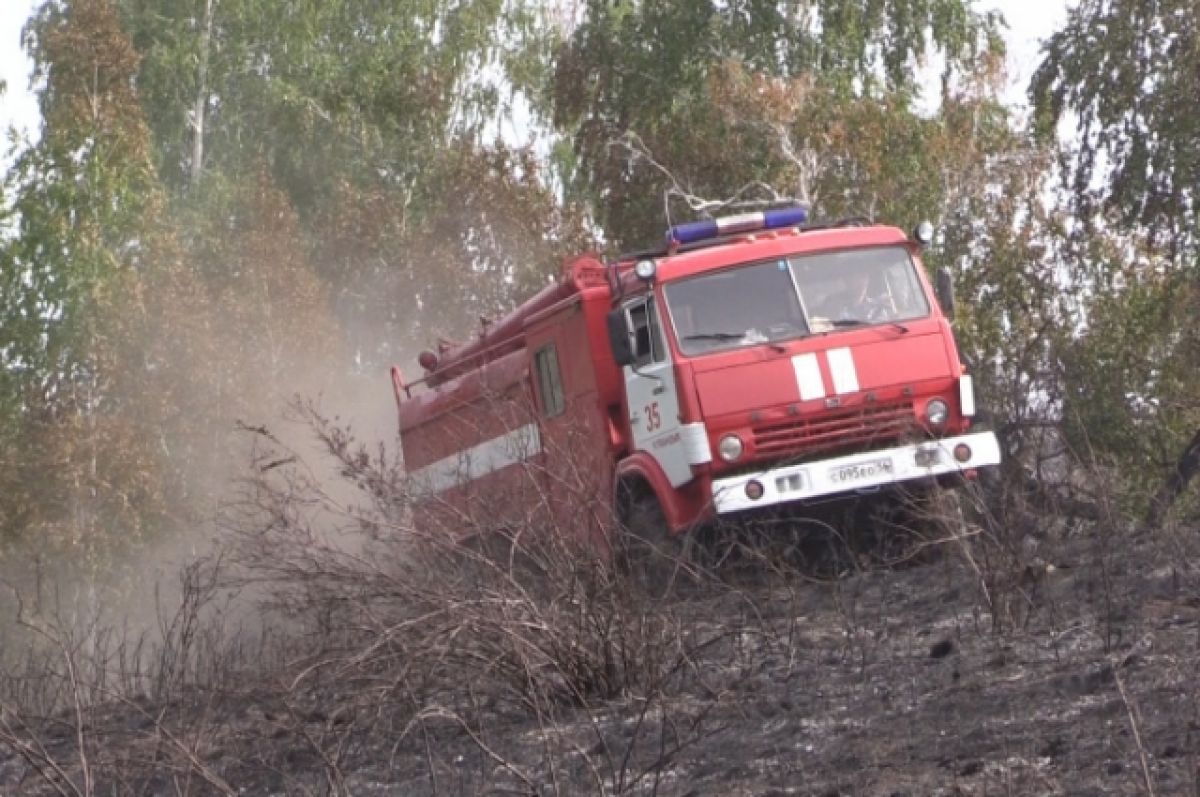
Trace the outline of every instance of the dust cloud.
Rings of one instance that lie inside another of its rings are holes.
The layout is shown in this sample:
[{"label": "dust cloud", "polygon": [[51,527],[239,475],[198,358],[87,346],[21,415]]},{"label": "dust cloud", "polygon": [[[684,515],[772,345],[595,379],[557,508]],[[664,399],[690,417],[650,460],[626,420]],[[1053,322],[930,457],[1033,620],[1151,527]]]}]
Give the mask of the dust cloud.
[{"label": "dust cloud", "polygon": [[[190,564],[220,556],[231,543],[229,528],[249,522],[255,478],[280,463],[263,459],[262,443],[269,438],[276,452],[290,451],[289,473],[303,474],[308,489],[327,497],[327,504],[352,510],[362,498],[315,432],[313,418],[320,417],[368,454],[386,459],[399,457],[395,401],[387,366],[357,367],[344,324],[329,311],[272,330],[255,340],[219,334],[222,327],[236,329],[236,322],[218,308],[208,323],[189,328],[168,311],[147,332],[143,351],[133,351],[129,360],[168,363],[151,376],[162,406],[130,401],[132,411],[151,405],[153,441],[158,452],[166,506],[157,526],[134,539],[122,539],[122,529],[89,528],[99,539],[86,539],[82,529],[75,545],[52,544],[33,534],[0,551],[0,672],[46,641],[29,626],[58,629],[80,643],[115,630],[127,639],[157,638],[181,601],[180,575]],[[360,541],[339,533],[342,518],[326,514],[308,519],[325,544],[352,550]],[[241,629],[256,624],[253,592],[240,589]],[[410,348],[394,341],[379,342],[411,363]],[[353,317],[355,343],[362,344],[364,320]],[[322,297],[318,312],[333,305]],[[78,500],[86,510],[88,495]]]}]

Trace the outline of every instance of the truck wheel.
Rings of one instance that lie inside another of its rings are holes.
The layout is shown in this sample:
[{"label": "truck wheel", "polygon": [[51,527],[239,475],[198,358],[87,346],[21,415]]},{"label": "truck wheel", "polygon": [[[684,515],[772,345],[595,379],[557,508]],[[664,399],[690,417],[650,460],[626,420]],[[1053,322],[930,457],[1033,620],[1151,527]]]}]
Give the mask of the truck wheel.
[{"label": "truck wheel", "polygon": [[627,508],[624,524],[624,537],[620,553],[620,565],[651,597],[660,598],[668,596],[682,580],[690,575],[691,570],[684,558],[685,550],[680,536],[671,535],[662,508],[653,494],[632,496]]}]

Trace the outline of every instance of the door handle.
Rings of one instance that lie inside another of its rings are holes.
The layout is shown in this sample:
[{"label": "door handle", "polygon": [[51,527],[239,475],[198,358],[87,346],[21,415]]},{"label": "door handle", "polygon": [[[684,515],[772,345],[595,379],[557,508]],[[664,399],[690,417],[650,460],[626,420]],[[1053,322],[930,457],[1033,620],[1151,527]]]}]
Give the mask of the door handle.
[{"label": "door handle", "polygon": [[630,416],[629,422],[630,421],[631,426],[635,426],[639,424],[641,419],[639,414],[635,413]]}]

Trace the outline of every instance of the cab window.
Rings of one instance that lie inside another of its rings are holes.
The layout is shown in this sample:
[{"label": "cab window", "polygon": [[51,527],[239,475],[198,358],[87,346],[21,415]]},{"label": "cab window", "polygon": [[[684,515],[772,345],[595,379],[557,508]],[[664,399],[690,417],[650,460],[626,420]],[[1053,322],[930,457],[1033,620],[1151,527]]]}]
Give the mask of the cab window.
[{"label": "cab window", "polygon": [[653,299],[649,298],[631,305],[627,309],[635,358],[634,367],[640,367],[653,363],[663,362],[665,358],[665,351],[663,347],[659,322]]},{"label": "cab window", "polygon": [[565,409],[565,401],[561,373],[556,351],[554,344],[549,344],[536,351],[534,361],[542,413],[546,417],[554,417],[563,413]]}]

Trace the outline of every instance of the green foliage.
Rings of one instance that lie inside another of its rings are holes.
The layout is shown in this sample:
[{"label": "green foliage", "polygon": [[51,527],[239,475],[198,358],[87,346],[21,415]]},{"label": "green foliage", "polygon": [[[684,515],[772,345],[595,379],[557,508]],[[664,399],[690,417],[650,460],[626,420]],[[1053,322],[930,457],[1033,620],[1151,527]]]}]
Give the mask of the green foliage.
[{"label": "green foliage", "polygon": [[27,40],[44,84],[40,97],[44,126],[41,140],[21,153],[5,184],[13,235],[0,246],[0,383],[4,425],[0,427],[0,537],[37,536],[45,545],[95,560],[101,552],[160,533],[210,505],[228,471],[234,420],[277,405],[294,389],[321,387],[320,380],[297,381],[298,364],[332,360],[337,328],[329,321],[325,288],[314,274],[295,211],[260,168],[231,183],[214,178],[193,193],[185,216],[171,214],[152,162],[155,144],[134,85],[140,61],[108,0],[76,0],[67,4],[45,4],[29,27]]},{"label": "green foliage", "polygon": [[1077,220],[1070,259],[1091,294],[1084,332],[1067,353],[1068,416],[1072,436],[1121,466],[1139,490],[1173,470],[1175,459],[1200,423],[1200,353],[1193,316],[1200,276],[1200,118],[1193,99],[1200,94],[1200,10],[1195,3],[1178,0],[1087,0],[1073,10],[1065,27],[1051,38],[1030,89],[1041,135],[1049,138],[1066,120],[1078,127],[1073,146],[1062,158],[1069,205]]},{"label": "green foliage", "polygon": [[[524,0],[424,0],[391,4],[362,0],[293,3],[282,0],[120,0],[122,15],[143,58],[136,83],[153,135],[156,162],[190,236],[206,215],[224,213],[222,194],[260,170],[283,194],[300,219],[299,237],[328,291],[360,369],[380,370],[398,356],[397,348],[427,313],[445,324],[508,307],[529,276],[514,281],[514,259],[528,257],[530,245],[501,229],[531,228],[513,218],[546,211],[530,241],[554,240],[559,210],[546,202],[541,169],[526,157],[483,144],[509,110],[501,76],[510,76],[510,92],[532,92],[542,84],[555,29],[543,4]],[[520,268],[543,276],[562,252],[523,259]],[[503,192],[487,207],[470,199],[495,190]],[[199,257],[197,267],[222,269],[219,258]],[[494,277],[489,297],[478,287],[487,275]],[[431,242],[435,230],[448,238]]]},{"label": "green foliage", "polygon": [[[954,176],[962,183],[952,191],[941,242],[926,258],[931,265],[948,267],[955,277],[960,308],[956,321],[956,334],[963,357],[972,368],[982,403],[1015,456],[1028,444],[1024,432],[1052,416],[1061,400],[1060,372],[1057,366],[1058,350],[1071,338],[1079,313],[1079,296],[1059,269],[1064,236],[1062,220],[1042,207],[1050,154],[1043,151],[1019,148],[1020,136],[997,131],[997,136],[977,151],[978,159]],[[1009,157],[1002,159],[989,156],[1003,143]]]},{"label": "green foliage", "polygon": [[1148,232],[1152,243],[1193,262],[1196,256],[1200,215],[1196,186],[1200,185],[1200,116],[1195,111],[1195,98],[1200,95],[1200,6],[1190,0],[1086,0],[1072,11],[1066,27],[1052,36],[1045,48],[1045,57],[1034,78],[1029,94],[1036,104],[1041,132],[1048,137],[1066,116],[1077,122],[1076,150],[1068,161],[1073,196],[1079,216],[1087,221],[1100,210],[1127,229],[1139,224]]},{"label": "green foliage", "polygon": [[[995,20],[980,18],[959,1],[933,2],[848,3],[837,0],[810,5],[749,0],[724,4],[688,2],[612,3],[597,0],[587,5],[587,17],[558,56],[551,104],[557,129],[574,140],[576,167],[569,175],[576,195],[589,198],[608,237],[621,246],[643,244],[661,233],[664,176],[619,144],[630,131],[637,134],[648,153],[671,174],[686,193],[712,198],[729,196],[747,182],[788,174],[780,149],[780,133],[785,131],[796,146],[811,145],[828,166],[829,190],[820,194],[832,212],[864,194],[883,197],[877,186],[864,186],[863,175],[876,179],[881,163],[919,179],[909,159],[913,143],[921,144],[921,121],[912,111],[916,64],[934,52],[946,57],[948,77],[982,55],[996,53]],[[875,127],[906,151],[901,159],[855,162],[857,124]],[[859,205],[856,214],[872,209]]]},{"label": "green foliage", "polygon": [[1093,236],[1086,244],[1086,256],[1095,276],[1089,283],[1091,293],[1082,332],[1062,347],[1065,395],[1064,410],[1065,429],[1074,447],[1118,466],[1133,496],[1140,502],[1160,486],[1163,477],[1171,471],[1180,452],[1200,424],[1200,397],[1196,366],[1200,361],[1200,337],[1195,330],[1196,282],[1187,274],[1174,270],[1144,237]]},{"label": "green foliage", "polygon": [[195,109],[198,96],[203,110],[203,170],[231,175],[264,163],[294,205],[305,215],[331,200],[342,179],[378,176],[403,189],[421,180],[423,159],[444,146],[453,127],[478,130],[487,119],[487,88],[469,78],[502,55],[507,20],[521,18],[498,0],[412,0],[402,3],[381,3],[370,0],[312,0],[298,3],[279,0],[220,0],[211,4],[211,37],[205,38],[205,0],[121,0],[122,12],[143,62],[137,83],[156,142],[156,163],[167,184],[180,191],[188,184],[195,136]]},{"label": "green foliage", "polygon": [[113,291],[120,272],[139,264],[146,219],[155,213],[155,179],[149,163],[149,141],[131,84],[138,59],[105,2],[86,0],[63,9],[48,5],[27,32],[38,73],[47,82],[40,98],[44,125],[41,142],[20,154],[4,185],[10,199],[14,234],[0,249],[0,347],[9,408],[26,401],[50,400],[77,384],[95,382],[96,338],[90,306]]},{"label": "green foliage", "polygon": [[14,235],[0,246],[0,353],[7,422],[0,430],[0,482],[6,485],[0,530],[10,535],[32,526],[67,547],[86,546],[94,531],[121,529],[127,539],[135,539],[144,520],[162,509],[149,440],[140,435],[112,388],[119,348],[114,320],[132,317],[149,238],[161,203],[149,157],[149,140],[132,84],[138,59],[107,1],[80,0],[67,6],[45,5],[27,29],[27,40],[44,87],[39,98],[44,122],[41,141],[20,154],[4,185],[11,202]]}]

